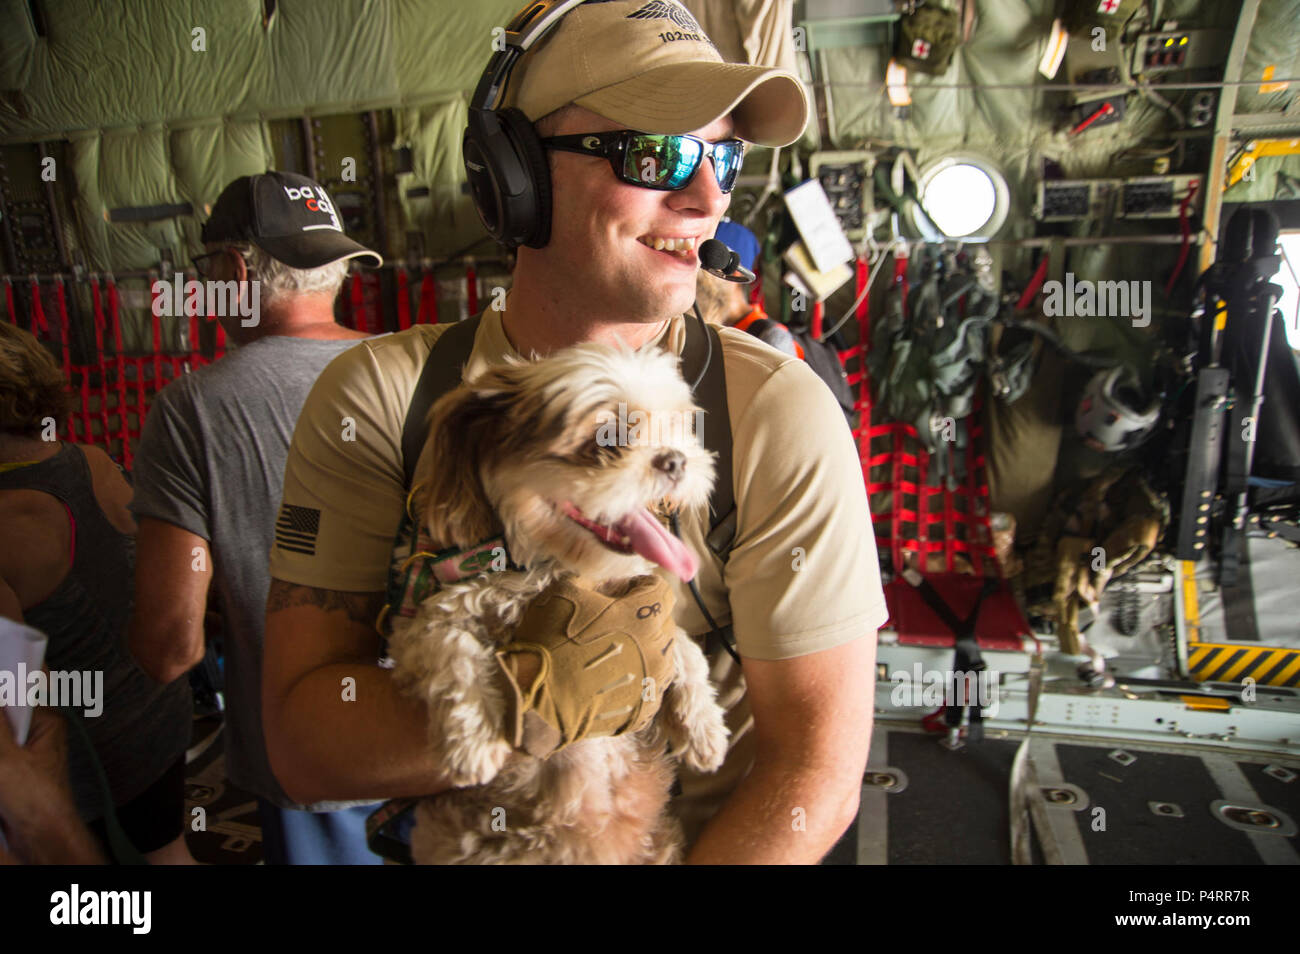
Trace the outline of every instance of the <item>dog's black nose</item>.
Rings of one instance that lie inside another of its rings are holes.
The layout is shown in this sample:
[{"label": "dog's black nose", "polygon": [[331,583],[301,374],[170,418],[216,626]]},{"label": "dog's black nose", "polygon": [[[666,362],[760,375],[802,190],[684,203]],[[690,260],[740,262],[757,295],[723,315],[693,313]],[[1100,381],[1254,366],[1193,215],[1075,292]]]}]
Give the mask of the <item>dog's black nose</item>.
[{"label": "dog's black nose", "polygon": [[685,455],[677,451],[659,453],[652,461],[652,466],[674,480],[680,480],[686,465]]}]

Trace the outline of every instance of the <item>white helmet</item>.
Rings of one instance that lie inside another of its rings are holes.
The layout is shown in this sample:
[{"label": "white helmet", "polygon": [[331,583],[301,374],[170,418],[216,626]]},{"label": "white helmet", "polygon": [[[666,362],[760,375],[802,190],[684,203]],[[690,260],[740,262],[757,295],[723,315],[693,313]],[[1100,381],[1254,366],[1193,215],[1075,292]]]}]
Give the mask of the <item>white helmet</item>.
[{"label": "white helmet", "polygon": [[1138,445],[1149,435],[1159,418],[1160,397],[1149,395],[1131,369],[1123,365],[1098,371],[1089,381],[1076,411],[1076,428],[1091,448],[1109,452],[1127,450]]}]

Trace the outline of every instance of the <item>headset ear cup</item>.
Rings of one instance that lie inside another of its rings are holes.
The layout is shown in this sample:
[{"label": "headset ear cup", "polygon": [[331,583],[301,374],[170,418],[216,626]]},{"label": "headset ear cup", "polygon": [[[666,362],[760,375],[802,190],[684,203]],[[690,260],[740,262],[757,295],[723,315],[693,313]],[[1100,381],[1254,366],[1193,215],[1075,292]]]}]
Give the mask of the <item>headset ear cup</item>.
[{"label": "headset ear cup", "polygon": [[[501,112],[489,110],[471,110],[463,144],[463,155],[466,174],[475,206],[488,233],[501,245],[515,247],[530,241],[536,232],[537,214],[537,192],[533,169],[528,156],[521,151],[519,121]],[[529,125],[527,131],[537,138]]]},{"label": "headset ear cup", "polygon": [[485,228],[494,239],[501,240],[502,209],[489,154],[483,145],[490,132],[484,127],[492,125],[492,116],[471,111],[467,127],[462,139],[462,158],[472,201]]},{"label": "headset ear cup", "polygon": [[530,221],[517,223],[522,244],[534,248],[544,248],[550,240],[552,197],[550,167],[546,151],[532,123],[523,112],[515,108],[508,108],[497,112],[516,147],[519,158],[532,184],[531,195]]}]

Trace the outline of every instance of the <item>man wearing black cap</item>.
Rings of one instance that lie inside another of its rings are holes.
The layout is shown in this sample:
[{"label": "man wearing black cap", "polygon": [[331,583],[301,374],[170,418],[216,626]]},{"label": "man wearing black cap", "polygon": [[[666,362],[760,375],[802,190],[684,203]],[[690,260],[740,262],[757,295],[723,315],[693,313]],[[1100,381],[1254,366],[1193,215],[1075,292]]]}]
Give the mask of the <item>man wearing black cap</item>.
[{"label": "man wearing black cap", "polygon": [[[133,512],[139,524],[134,612],[130,633],[131,649],[141,667],[162,683],[181,678],[204,654],[203,619],[211,585],[219,595],[226,664],[225,760],[230,782],[259,796],[267,863],[375,863],[379,860],[365,848],[364,809],[354,802],[299,805],[287,797],[270,770],[262,731],[261,676],[264,611],[269,583],[268,561],[287,452],[299,412],[317,376],[330,361],[366,335],[335,324],[332,305],[354,257],[379,266],[381,257],[345,236],[336,207],[322,186],[301,175],[272,172],[235,179],[220,195],[202,232],[206,252],[193,260],[202,280],[238,284],[240,307],[217,318],[238,348],[219,362],[181,377],[158,394],[147,418],[136,463]],[[214,298],[234,304],[235,295]]]}]

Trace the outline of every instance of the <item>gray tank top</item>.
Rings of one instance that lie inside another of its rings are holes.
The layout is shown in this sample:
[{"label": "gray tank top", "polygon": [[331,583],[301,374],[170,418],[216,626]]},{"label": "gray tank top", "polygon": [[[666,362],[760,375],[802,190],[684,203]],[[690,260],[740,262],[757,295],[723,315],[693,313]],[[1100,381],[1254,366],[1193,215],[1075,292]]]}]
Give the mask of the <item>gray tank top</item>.
[{"label": "gray tank top", "polygon": [[[116,805],[131,801],[153,784],[186,749],[191,735],[192,703],[188,679],[182,678],[165,687],[157,684],[132,659],[125,643],[132,602],[135,539],[112,526],[95,497],[90,467],[80,447],[65,443],[56,455],[35,464],[0,473],[0,490],[40,490],[63,502],[72,520],[73,563],[69,573],[48,598],[24,612],[25,622],[47,635],[46,665],[52,671],[103,672],[102,714],[83,719],[107,778]],[[70,731],[68,744],[70,775],[78,811],[87,822],[103,815],[102,797],[88,755]]]}]

